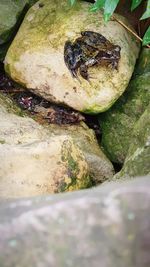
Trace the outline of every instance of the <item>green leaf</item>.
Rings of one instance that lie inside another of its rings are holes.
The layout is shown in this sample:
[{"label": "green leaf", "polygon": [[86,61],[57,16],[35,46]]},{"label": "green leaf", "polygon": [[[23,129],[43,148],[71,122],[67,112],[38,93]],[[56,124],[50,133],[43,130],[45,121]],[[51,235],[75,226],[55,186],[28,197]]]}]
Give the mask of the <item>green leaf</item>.
[{"label": "green leaf", "polygon": [[131,11],[132,11],[139,6],[142,1],[143,0],[132,0]]},{"label": "green leaf", "polygon": [[76,1],[77,0],[69,0],[71,5],[72,7]]},{"label": "green leaf", "polygon": [[150,26],[149,26],[143,38],[142,46],[143,44],[143,46],[149,44],[150,44]]},{"label": "green leaf", "polygon": [[107,21],[108,21],[111,16],[116,8],[118,4],[119,0],[107,0],[105,1],[104,10],[104,20]]},{"label": "green leaf", "polygon": [[93,11],[94,12],[103,8],[104,8],[104,5],[106,0],[97,0],[92,6],[90,9],[90,11]]},{"label": "green leaf", "polygon": [[148,0],[147,5],[146,11],[145,12],[141,18],[139,19],[141,20],[146,19],[150,17],[150,0]]}]

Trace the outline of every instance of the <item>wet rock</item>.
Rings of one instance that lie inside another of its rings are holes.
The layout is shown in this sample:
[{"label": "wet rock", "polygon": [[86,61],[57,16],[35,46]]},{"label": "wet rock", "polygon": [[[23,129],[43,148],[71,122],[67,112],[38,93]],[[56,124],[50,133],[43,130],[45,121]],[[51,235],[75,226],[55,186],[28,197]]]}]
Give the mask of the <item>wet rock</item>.
[{"label": "wet rock", "polygon": [[132,142],[132,137],[134,125],[143,113],[149,104],[150,100],[150,49],[143,49],[137,66],[134,73],[133,78],[130,83],[126,91],[116,103],[110,110],[103,114],[99,115],[99,120],[102,132],[102,145],[106,154],[107,154],[111,161],[119,163],[123,163],[127,154],[129,147]]},{"label": "wet rock", "polygon": [[132,141],[129,148],[124,164],[122,169],[119,173],[114,176],[114,179],[123,179],[132,178],[137,176],[150,175],[150,104],[145,111],[135,125],[133,130],[133,134]]},{"label": "wet rock", "polygon": [[[7,72],[13,79],[22,84],[36,94],[43,96],[46,99],[58,103],[65,104],[77,110],[92,114],[107,110],[116,101],[126,88],[131,77],[139,50],[139,46],[134,37],[129,34],[120,24],[115,21],[110,21],[105,25],[102,13],[89,13],[89,3],[82,2],[78,1],[72,8],[66,0],[60,1],[54,1],[44,0],[37,3],[29,10],[19,31],[14,41],[9,50],[5,60],[5,68]],[[121,56],[119,63],[118,70],[113,69],[109,66],[92,66],[89,70],[89,75],[92,76],[90,83],[80,77],[81,83],[77,79],[73,79],[69,71],[64,62],[64,45],[67,40],[74,41],[77,37],[81,36],[81,31],[89,30],[101,33],[110,41],[115,45],[121,46]],[[116,17],[128,24],[124,18],[116,15]],[[42,2],[42,7],[38,4]]]},{"label": "wet rock", "polygon": [[129,182],[111,183],[88,190],[44,197],[39,197],[27,199],[14,200],[0,204],[0,262],[3,267],[8,267],[17,266],[22,267],[26,266],[31,267],[36,266],[43,267],[75,267],[79,266],[86,267],[114,267],[118,266],[125,267],[146,267],[150,266],[150,255],[149,251],[150,245],[150,196],[149,192],[150,184],[150,177],[142,177]]},{"label": "wet rock", "polygon": [[78,189],[86,188],[97,182],[101,182],[111,176],[113,176],[113,169],[112,165],[100,149],[97,143],[92,130],[89,130],[87,126],[70,126],[63,128],[54,125],[45,127],[40,125],[32,119],[27,117],[23,112],[12,103],[12,101],[4,96],[0,96],[0,101],[0,184],[0,197],[3,198],[27,196],[46,194],[73,190]]}]

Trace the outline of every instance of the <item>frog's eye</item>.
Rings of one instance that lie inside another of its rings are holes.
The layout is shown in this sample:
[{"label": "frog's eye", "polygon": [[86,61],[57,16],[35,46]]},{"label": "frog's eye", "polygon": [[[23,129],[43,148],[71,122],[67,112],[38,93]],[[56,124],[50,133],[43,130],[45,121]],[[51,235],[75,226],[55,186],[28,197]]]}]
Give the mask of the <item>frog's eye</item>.
[{"label": "frog's eye", "polygon": [[115,49],[115,51],[119,52],[121,49],[119,46],[116,46]]},{"label": "frog's eye", "polygon": [[107,54],[110,55],[113,53],[111,51],[107,51]]},{"label": "frog's eye", "polygon": [[78,55],[77,59],[80,60],[82,58],[81,55]]}]

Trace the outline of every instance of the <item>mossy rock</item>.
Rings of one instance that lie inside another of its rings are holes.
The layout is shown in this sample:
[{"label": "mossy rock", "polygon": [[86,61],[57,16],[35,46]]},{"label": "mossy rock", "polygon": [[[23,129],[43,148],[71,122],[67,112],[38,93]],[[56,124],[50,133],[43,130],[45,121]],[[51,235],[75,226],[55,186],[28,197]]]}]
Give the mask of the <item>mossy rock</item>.
[{"label": "mossy rock", "polygon": [[148,48],[143,48],[140,54],[140,56],[137,62],[136,67],[134,71],[134,75],[133,75],[135,78],[135,75],[140,75],[144,73],[150,72],[150,49]]},{"label": "mossy rock", "polygon": [[41,125],[28,116],[25,112],[20,110],[11,100],[5,96],[0,94],[0,180],[0,197],[4,198],[15,197],[22,197],[68,191],[83,189],[104,181],[110,177],[113,177],[114,171],[112,164],[107,158],[99,147],[93,131],[84,124],[60,126],[61,125]]},{"label": "mossy rock", "polygon": [[[141,59],[138,64],[134,76],[129,85],[126,91],[110,110],[103,114],[99,115],[99,121],[102,131],[102,145],[106,154],[107,154],[110,160],[117,163],[123,163],[127,154],[130,144],[132,141],[132,135],[134,126],[136,122],[140,117],[143,113],[147,107],[150,101],[150,50],[144,49],[142,52],[140,59]],[[140,75],[136,74],[140,72]]]},{"label": "mossy rock", "polygon": [[137,176],[150,175],[150,105],[149,105],[143,114],[134,126],[132,139],[129,150],[126,157],[122,170],[117,174],[115,176],[113,179],[125,179],[132,178]]},{"label": "mossy rock", "polygon": [[[69,1],[63,0],[43,0],[38,2],[28,11],[22,24],[9,50],[5,59],[5,70],[12,78],[32,91],[36,94],[41,96],[50,101],[67,105],[75,109],[83,112],[92,114],[104,111],[111,107],[116,100],[120,97],[126,88],[130,80],[139,51],[139,44],[134,37],[119,24],[115,21],[111,20],[106,24],[103,19],[103,15],[101,12],[95,13],[89,12],[90,3],[79,1],[71,8]],[[121,56],[119,63],[118,70],[115,70],[110,67],[92,66],[89,70],[89,75],[93,77],[89,83],[80,76],[81,83],[77,79],[73,79],[64,62],[64,45],[67,40],[73,41],[81,35],[80,33],[85,30],[89,30],[101,33],[114,44],[121,46]],[[114,15],[119,19],[126,23],[130,27],[127,20],[119,15]]]},{"label": "mossy rock", "polygon": [[49,129],[53,135],[60,135],[64,134],[71,137],[81,150],[82,151],[87,162],[90,170],[90,176],[92,179],[94,184],[98,184],[103,182],[112,177],[114,173],[114,169],[112,164],[108,159],[99,145],[96,138],[94,131],[91,129],[89,129],[85,123],[80,123],[80,125],[62,125],[61,127],[58,125],[51,125],[48,127]]},{"label": "mossy rock", "polygon": [[17,0],[19,1],[13,0],[1,0],[0,3],[0,44],[6,43],[6,42],[10,40],[10,38],[11,38],[16,26],[18,26],[19,23],[22,19],[22,17],[30,6],[34,4],[37,0]]},{"label": "mossy rock", "polygon": [[1,0],[0,3],[0,60],[2,63],[4,59],[8,49],[17,31],[24,16],[27,11],[37,0]]}]

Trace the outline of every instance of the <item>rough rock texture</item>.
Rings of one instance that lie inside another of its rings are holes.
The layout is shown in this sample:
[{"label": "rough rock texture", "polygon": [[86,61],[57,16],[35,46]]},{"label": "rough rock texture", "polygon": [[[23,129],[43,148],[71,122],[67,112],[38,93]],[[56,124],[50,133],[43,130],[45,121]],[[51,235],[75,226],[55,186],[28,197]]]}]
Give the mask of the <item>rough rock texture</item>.
[{"label": "rough rock texture", "polygon": [[0,44],[6,43],[10,39],[15,26],[18,20],[18,19],[26,5],[27,1],[25,0],[21,1],[9,0],[1,0],[0,3]]},{"label": "rough rock texture", "polygon": [[[20,110],[13,106],[12,102],[1,95],[0,102],[0,186],[0,197],[14,197],[35,195],[52,193],[56,192],[69,191],[77,189],[86,188],[92,185],[92,182],[101,182],[105,179],[113,176],[113,169],[112,165],[100,149],[93,133],[87,126],[80,126],[69,127],[67,132],[67,127],[63,129],[57,126],[45,127],[41,126],[31,118],[17,116],[19,115],[23,115]],[[11,112],[18,113],[17,115]]]},{"label": "rough rock texture", "polygon": [[[24,14],[28,7],[29,7],[34,4],[37,0],[21,0],[17,1],[13,0],[1,0],[0,3],[0,44],[7,43],[5,42],[9,41],[15,29],[16,24],[20,22],[19,21],[17,21],[21,19],[21,15],[23,15]],[[23,14],[22,13],[23,11]]]},{"label": "rough rock texture", "polygon": [[1,266],[6,267],[18,266],[21,267],[31,267],[35,266],[40,267],[75,267],[79,266],[86,267],[134,267],[150,267],[150,196],[149,192],[150,184],[150,177],[142,177],[131,182],[117,183],[111,183],[97,187],[95,189],[38,198],[23,199],[0,204],[0,260]]},{"label": "rough rock texture", "polygon": [[93,179],[94,183],[96,183],[103,182],[109,178],[111,179],[114,173],[113,165],[112,164],[105,155],[101,149],[98,143],[94,133],[93,130],[89,129],[85,123],[81,123],[80,125],[64,126],[60,127],[55,125],[50,127],[50,131],[53,131],[54,135],[60,135],[64,134],[71,137],[81,150],[82,151],[90,169],[90,175]]},{"label": "rough rock texture", "polygon": [[104,149],[110,160],[116,162],[123,163],[127,154],[129,147],[130,143],[132,143],[132,135],[134,126],[137,121],[143,113],[147,107],[150,101],[150,49],[143,49],[137,66],[134,73],[133,78],[130,83],[126,91],[110,110],[105,113],[100,115],[99,120],[102,131],[102,145]]},{"label": "rough rock texture", "polygon": [[150,174],[150,104],[148,107],[140,118],[137,122],[134,127],[133,134],[132,142],[129,148],[124,164],[122,169],[118,174],[114,176],[114,179],[125,179],[134,177],[142,175],[146,175]]},{"label": "rough rock texture", "polygon": [[0,144],[0,160],[2,165],[0,168],[0,197],[6,198],[15,197],[23,197],[37,195],[67,191],[71,191],[77,189],[87,188],[92,185],[89,175],[87,163],[82,153],[73,142],[72,139],[65,136],[59,136],[43,141],[35,141],[34,143],[21,145],[8,145]]},{"label": "rough rock texture", "polygon": [[150,72],[150,50],[147,48],[143,48],[141,51],[140,56],[137,63],[136,67],[134,71],[134,75],[142,75],[142,74]]},{"label": "rough rock texture", "polygon": [[[19,26],[19,25],[25,14],[25,13],[30,6],[34,4],[37,0],[1,0],[0,3],[0,60],[2,61],[10,44],[8,41],[12,40],[13,37],[15,32]],[[6,43],[7,41],[7,45]],[[5,42],[5,46],[4,44]]]},{"label": "rough rock texture", "polygon": [[[78,1],[72,8],[67,0],[43,0],[37,3],[29,10],[19,31],[9,50],[5,60],[5,68],[8,74],[16,81],[24,85],[35,93],[42,96],[48,100],[58,103],[63,103],[76,109],[88,113],[96,113],[107,110],[119,97],[126,88],[131,77],[139,50],[139,45],[134,37],[129,34],[122,26],[115,21],[110,21],[106,24],[104,24],[102,13],[89,13],[89,6],[90,4]],[[121,58],[119,62],[119,70],[114,70],[109,67],[98,66],[89,68],[89,73],[91,77],[91,84],[81,78],[81,83],[72,77],[64,62],[64,45],[67,40],[73,41],[80,36],[80,32],[86,30],[90,30],[101,33],[109,40],[116,45],[120,45],[121,49]],[[129,23],[123,18],[118,17],[127,24]]]}]

